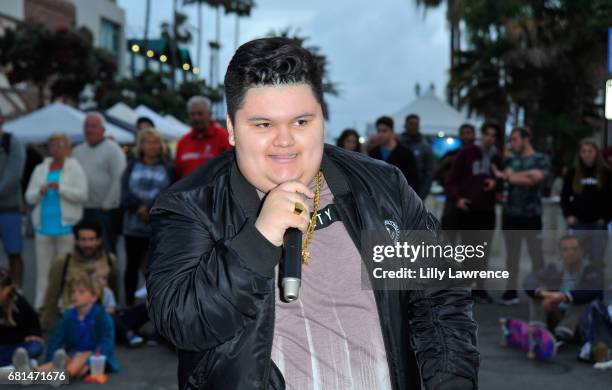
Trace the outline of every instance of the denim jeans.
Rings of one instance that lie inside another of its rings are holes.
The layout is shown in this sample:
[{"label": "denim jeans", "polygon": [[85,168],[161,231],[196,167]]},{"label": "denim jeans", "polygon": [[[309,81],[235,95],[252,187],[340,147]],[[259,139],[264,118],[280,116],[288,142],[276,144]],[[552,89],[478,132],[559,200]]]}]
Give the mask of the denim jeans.
[{"label": "denim jeans", "polygon": [[28,353],[28,355],[31,359],[35,359],[42,354],[44,348],[44,344],[40,341],[30,341],[17,344],[7,345],[0,345],[0,367],[10,365],[12,364],[12,356],[15,350],[21,347],[25,348]]}]

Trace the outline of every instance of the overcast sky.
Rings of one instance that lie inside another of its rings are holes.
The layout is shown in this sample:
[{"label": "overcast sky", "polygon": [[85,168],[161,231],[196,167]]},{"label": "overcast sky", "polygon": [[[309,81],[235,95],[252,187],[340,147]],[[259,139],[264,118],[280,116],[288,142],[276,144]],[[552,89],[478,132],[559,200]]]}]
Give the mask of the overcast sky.
[{"label": "overcast sky", "polygon": [[[394,114],[415,98],[415,83],[419,82],[424,89],[433,82],[438,96],[442,97],[448,76],[449,56],[449,34],[445,19],[445,9],[427,10],[416,6],[414,0],[382,0],[376,3],[369,0],[312,0],[308,1],[256,0],[257,4],[250,17],[241,19],[239,44],[265,35],[272,30],[278,31],[288,27],[299,30],[300,35],[310,37],[309,44],[320,46],[329,61],[331,79],[337,83],[343,94],[338,98],[329,97],[330,119],[326,125],[331,140],[347,127],[355,127],[364,135],[367,123],[372,123],[379,115]],[[126,38],[143,37],[145,0],[117,0],[126,12]],[[234,51],[235,33],[235,15],[221,17],[220,77],[223,79],[227,65]],[[202,76],[208,78],[209,51],[207,41],[214,39],[215,13],[209,8],[204,6],[203,21]],[[159,23],[169,19],[172,12],[172,0],[154,0],[151,12],[150,37],[159,37]],[[197,18],[196,5],[181,8],[189,17],[189,22],[194,28],[194,39],[196,34]],[[192,59],[196,61],[196,39],[191,46]]]}]

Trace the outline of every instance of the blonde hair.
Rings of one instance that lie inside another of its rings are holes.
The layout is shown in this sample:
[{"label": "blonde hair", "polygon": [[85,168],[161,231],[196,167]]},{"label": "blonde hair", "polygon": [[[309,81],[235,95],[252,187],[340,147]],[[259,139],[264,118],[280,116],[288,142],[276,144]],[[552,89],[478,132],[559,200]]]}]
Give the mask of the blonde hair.
[{"label": "blonde hair", "polygon": [[145,137],[149,136],[154,137],[160,142],[161,146],[160,159],[167,154],[167,146],[162,137],[161,133],[157,129],[149,127],[141,130],[138,132],[136,144],[134,151],[134,155],[137,157],[143,157],[142,146]]},{"label": "blonde hair", "polygon": [[65,144],[69,155],[71,148],[71,143],[69,138],[67,134],[65,133],[52,133],[47,139],[47,145],[54,141],[63,141]]},{"label": "blonde hair", "polygon": [[98,298],[98,300],[102,298],[103,294],[103,287],[101,283],[95,278],[91,274],[83,273],[70,282],[70,291],[74,290],[77,286],[86,288],[90,293]]}]

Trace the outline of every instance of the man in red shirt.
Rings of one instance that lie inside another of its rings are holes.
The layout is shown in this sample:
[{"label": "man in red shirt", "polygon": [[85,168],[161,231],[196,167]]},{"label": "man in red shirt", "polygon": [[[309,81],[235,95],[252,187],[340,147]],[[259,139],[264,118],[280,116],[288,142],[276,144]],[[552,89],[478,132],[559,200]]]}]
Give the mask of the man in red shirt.
[{"label": "man in red shirt", "polygon": [[211,118],[210,101],[208,98],[201,96],[194,96],[187,102],[187,109],[190,122],[192,129],[180,139],[177,145],[175,162],[176,178],[181,179],[200,166],[227,150],[231,148],[228,139],[228,131],[221,126]]}]

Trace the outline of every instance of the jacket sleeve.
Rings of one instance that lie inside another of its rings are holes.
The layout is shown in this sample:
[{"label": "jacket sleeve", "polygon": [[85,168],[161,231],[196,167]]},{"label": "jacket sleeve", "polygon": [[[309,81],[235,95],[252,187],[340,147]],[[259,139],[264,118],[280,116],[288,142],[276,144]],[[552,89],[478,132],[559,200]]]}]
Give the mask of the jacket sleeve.
[{"label": "jacket sleeve", "polygon": [[130,177],[134,166],[134,162],[130,162],[130,163],[122,175],[121,182],[121,205],[127,210],[131,212],[136,212],[143,203],[130,191],[129,184]]},{"label": "jacket sleeve", "polygon": [[20,192],[21,179],[25,165],[25,149],[19,140],[12,133],[10,136],[10,151],[3,173],[0,177],[0,193],[4,194]]},{"label": "jacket sleeve", "polygon": [[[477,385],[478,370],[480,357],[476,345],[476,336],[477,326],[473,316],[470,289],[460,287],[444,288],[432,286],[404,292],[406,308],[409,312],[411,344],[415,352],[422,378],[427,389],[475,389]],[[418,230],[429,230],[437,237],[440,229],[439,223],[425,208],[422,202],[413,191],[409,189],[405,181],[400,180],[400,191],[402,199],[403,226]]]},{"label": "jacket sleeve", "polygon": [[18,325],[19,327],[24,329],[27,335],[41,336],[41,331],[40,324],[38,316],[32,307],[28,302],[22,295],[18,295],[18,308],[24,319],[24,323]]},{"label": "jacket sleeve", "polygon": [[418,188],[419,182],[419,177],[416,158],[415,158],[414,154],[411,149],[405,147],[406,151],[404,157],[405,161],[403,165],[403,173],[408,183],[413,189]]},{"label": "jacket sleeve", "polygon": [[280,259],[281,248],[275,246],[262,236],[249,219],[233,237],[215,239],[208,228],[211,224],[208,216],[189,197],[190,193],[165,193],[159,196],[151,212],[152,232],[149,269],[147,277],[148,305],[149,315],[158,331],[180,349],[191,351],[201,351],[215,347],[232,339],[251,321],[258,315],[266,297],[274,290],[274,268]]},{"label": "jacket sleeve", "polygon": [[183,141],[182,139],[178,141],[176,148],[174,163],[174,167],[175,175],[174,179],[177,181],[181,179],[183,176],[183,171],[182,173],[183,166],[181,161],[183,152],[182,150],[183,148]]},{"label": "jacket sleeve", "polygon": [[[101,330],[101,338],[98,346],[102,355],[106,356],[108,360],[113,359],[114,361],[115,351],[115,328],[112,317],[102,309],[99,318]],[[119,367],[113,367],[113,372],[117,371]]]},{"label": "jacket sleeve", "polygon": [[422,173],[423,175],[420,179],[420,193],[418,194],[421,199],[425,199],[430,192],[432,184],[432,180],[434,168],[434,158],[433,151],[430,145],[427,143],[422,151],[423,155],[422,159],[423,165],[423,169]]},{"label": "jacket sleeve", "polygon": [[459,151],[455,157],[448,174],[445,186],[446,194],[450,199],[456,202],[458,200],[462,197],[459,191],[458,182],[464,179],[464,169],[465,153]]},{"label": "jacket sleeve", "polygon": [[121,182],[121,178],[127,164],[125,155],[118,145],[114,145],[113,154],[109,162],[109,168],[112,177],[111,184],[105,197],[102,203],[103,209],[108,210],[118,207],[118,205],[114,203],[120,200]]},{"label": "jacket sleeve", "polygon": [[31,205],[35,205],[40,201],[42,197],[40,193],[40,187],[44,184],[42,174],[42,164],[38,164],[35,168],[30,178],[25,194],[25,198],[27,203]]},{"label": "jacket sleeve", "polygon": [[59,194],[70,202],[79,203],[83,203],[87,200],[88,194],[87,178],[84,171],[76,159],[73,159],[71,164],[69,173],[66,171],[70,176],[63,180],[60,177],[59,190]]}]

